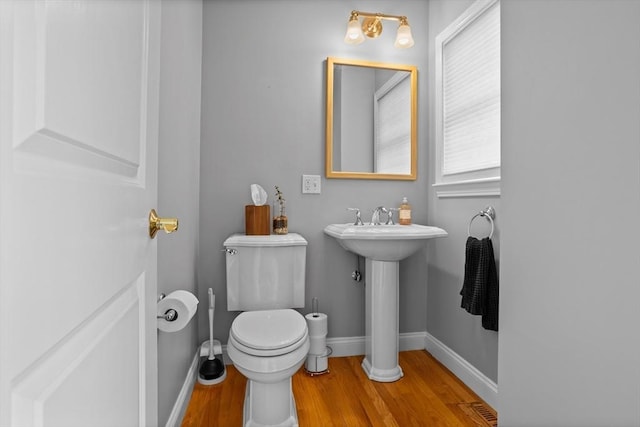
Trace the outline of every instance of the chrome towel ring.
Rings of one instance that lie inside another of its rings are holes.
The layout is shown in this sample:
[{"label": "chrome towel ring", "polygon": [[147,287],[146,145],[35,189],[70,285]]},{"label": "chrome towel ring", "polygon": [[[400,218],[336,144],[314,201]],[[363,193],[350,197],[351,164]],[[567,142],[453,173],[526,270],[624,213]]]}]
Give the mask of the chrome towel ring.
[{"label": "chrome towel ring", "polygon": [[472,217],[469,223],[468,228],[468,236],[471,237],[471,227],[472,223],[476,217],[486,217],[490,221],[491,225],[491,231],[488,237],[491,239],[494,232],[494,226],[495,210],[492,206],[488,206],[483,210],[478,213]]}]

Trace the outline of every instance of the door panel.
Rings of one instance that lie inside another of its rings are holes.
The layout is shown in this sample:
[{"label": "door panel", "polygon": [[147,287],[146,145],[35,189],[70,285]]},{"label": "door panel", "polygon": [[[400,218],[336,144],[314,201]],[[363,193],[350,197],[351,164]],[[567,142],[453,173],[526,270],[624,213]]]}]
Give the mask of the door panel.
[{"label": "door panel", "polygon": [[[116,411],[120,414],[134,416],[129,419],[121,418],[117,421],[123,425],[134,425],[138,423],[139,406],[138,385],[140,368],[144,366],[144,349],[139,349],[145,332],[139,319],[144,311],[144,305],[140,297],[144,290],[144,276],[133,286],[128,288],[98,311],[65,340],[47,351],[46,355],[17,378],[13,387],[13,418],[15,425],[27,425],[108,426],[112,424],[104,424],[105,418],[93,416],[110,411]],[[125,349],[138,348],[136,352],[121,350]],[[107,422],[112,423],[113,419],[106,418]]]},{"label": "door panel", "polygon": [[0,1],[0,124],[0,382],[0,426],[154,425],[157,417],[155,300],[156,296],[156,246],[148,236],[148,211],[156,205],[157,135],[159,54],[159,3],[152,1]]},{"label": "door panel", "polygon": [[14,46],[21,46],[14,51],[15,81],[18,96],[14,97],[16,117],[15,143],[19,145],[25,143],[46,147],[49,139],[132,165],[138,165],[140,157],[140,140],[144,138],[143,118],[146,112],[146,85],[148,77],[148,28],[149,12],[148,3],[140,1],[119,2],[99,0],[95,1],[54,2],[36,1],[30,6],[22,6],[16,16],[16,37]]}]

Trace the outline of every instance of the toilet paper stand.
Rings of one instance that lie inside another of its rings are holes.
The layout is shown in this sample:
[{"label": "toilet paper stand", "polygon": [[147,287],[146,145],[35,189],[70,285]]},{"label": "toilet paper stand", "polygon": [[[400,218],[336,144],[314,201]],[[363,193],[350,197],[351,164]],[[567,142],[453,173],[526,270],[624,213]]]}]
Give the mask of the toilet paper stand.
[{"label": "toilet paper stand", "polygon": [[315,354],[308,354],[307,359],[304,365],[305,371],[310,376],[315,376],[324,374],[329,373],[328,364],[328,359],[332,352],[332,347],[326,346],[324,353],[319,355]]},{"label": "toilet paper stand", "polygon": [[327,315],[319,312],[318,305],[318,300],[315,296],[312,300],[312,312],[305,316],[309,332],[310,347],[304,367],[306,372],[311,376],[324,374],[329,372],[328,365],[328,358],[332,353],[332,348],[326,345],[327,325]]}]

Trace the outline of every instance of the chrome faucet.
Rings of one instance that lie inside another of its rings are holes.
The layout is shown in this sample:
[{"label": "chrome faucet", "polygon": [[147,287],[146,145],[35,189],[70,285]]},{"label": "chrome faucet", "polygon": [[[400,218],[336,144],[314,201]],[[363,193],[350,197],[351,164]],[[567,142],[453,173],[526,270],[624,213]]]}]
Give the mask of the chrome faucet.
[{"label": "chrome faucet", "polygon": [[381,224],[380,219],[380,213],[388,214],[389,211],[384,207],[380,206],[375,209],[374,209],[371,221],[371,225],[379,225]]}]

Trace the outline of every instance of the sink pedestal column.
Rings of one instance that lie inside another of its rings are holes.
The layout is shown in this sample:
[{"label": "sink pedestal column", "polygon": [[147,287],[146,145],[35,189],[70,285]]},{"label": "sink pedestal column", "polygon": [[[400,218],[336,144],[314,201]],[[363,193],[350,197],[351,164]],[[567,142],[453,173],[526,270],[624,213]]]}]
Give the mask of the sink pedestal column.
[{"label": "sink pedestal column", "polygon": [[367,258],[366,263],[365,292],[365,314],[366,318],[365,325],[365,358],[362,363],[363,368],[370,380],[382,382],[394,382],[404,375],[398,363],[399,337],[398,303],[399,287],[399,262],[378,261]]}]

